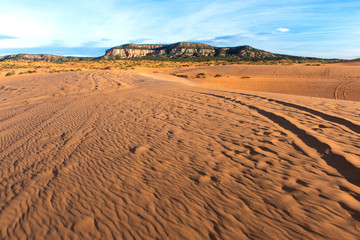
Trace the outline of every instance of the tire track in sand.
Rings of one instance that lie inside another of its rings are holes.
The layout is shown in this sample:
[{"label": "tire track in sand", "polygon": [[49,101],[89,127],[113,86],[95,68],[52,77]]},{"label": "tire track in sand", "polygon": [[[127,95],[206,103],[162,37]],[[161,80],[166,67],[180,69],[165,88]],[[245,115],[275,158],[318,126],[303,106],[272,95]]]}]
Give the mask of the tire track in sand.
[{"label": "tire track in sand", "polygon": [[[303,112],[311,114],[321,118],[327,121],[332,122],[356,133],[360,134],[360,125],[349,120],[345,118],[337,116],[322,112],[312,108],[303,106],[301,105],[274,99],[260,96],[252,94],[233,92],[229,92],[236,94],[244,96],[254,97],[263,100],[267,100],[267,101],[279,104],[299,110],[303,111]],[[225,93],[227,92],[222,92]]]},{"label": "tire track in sand", "polygon": [[348,100],[348,94],[350,86],[356,81],[353,81],[347,85],[344,90],[344,96],[345,100]]},{"label": "tire track in sand", "polygon": [[[79,106],[90,100],[86,98],[79,102],[77,98],[74,98],[63,111],[67,112],[67,117],[62,113],[56,112],[51,118],[47,120],[45,125],[41,125],[43,130],[33,131],[27,136],[27,139],[38,139],[39,132],[46,132],[52,128],[56,128],[56,123],[67,124],[68,131],[57,138],[50,147],[46,155],[38,160],[30,155],[26,157],[36,160],[31,163],[23,164],[18,164],[18,170],[14,169],[11,173],[7,173],[3,175],[2,182],[6,183],[5,191],[7,196],[1,205],[0,212],[0,225],[6,226],[7,217],[12,215],[12,222],[16,225],[12,225],[7,229],[0,227],[0,233],[3,238],[7,232],[12,230],[22,219],[26,218],[33,204],[37,203],[39,198],[43,198],[42,193],[45,187],[56,178],[61,171],[74,167],[72,163],[66,162],[74,152],[76,152],[79,146],[86,138],[89,133],[96,129],[96,122],[99,116],[96,112],[97,107],[93,106],[85,111],[79,111]],[[101,102],[102,97],[97,95],[95,97],[97,103]],[[13,212],[12,209],[16,209],[20,206],[21,210]],[[3,178],[9,176],[12,178]],[[27,201],[30,197],[31,201]],[[14,162],[19,162],[19,159]],[[79,121],[81,119],[84,121]]]},{"label": "tire track in sand", "polygon": [[[27,175],[30,176],[14,183],[11,188],[17,188],[16,186],[21,185],[21,191],[17,193],[12,193],[14,194],[0,209],[0,219],[7,219],[3,216],[8,216],[12,215],[13,222],[18,223],[21,219],[25,218],[32,207],[32,205],[38,202],[38,199],[43,197],[42,194],[44,190],[57,176],[60,172],[74,167],[72,163],[68,164],[67,161],[74,152],[76,152],[81,143],[86,139],[87,135],[95,129],[96,121],[97,117],[93,114],[82,123],[77,130],[73,131],[71,135],[62,137],[63,145],[53,149],[49,157],[39,162],[37,162],[23,170],[23,175]],[[15,209],[17,205],[22,208],[22,212],[10,213],[11,209]],[[3,236],[5,232],[12,229],[0,229],[1,236]],[[28,202],[29,196],[31,196],[31,202]]]},{"label": "tire track in sand", "polygon": [[338,84],[334,91],[334,98],[340,100],[348,100],[347,96],[348,92],[348,91],[350,87],[355,81],[356,80],[352,80],[350,81],[345,81]]},{"label": "tire track in sand", "polygon": [[[211,93],[201,93],[203,94],[231,101],[242,105],[254,110],[267,119],[280,127],[288,132],[292,133],[291,135],[295,136],[297,141],[304,152],[311,157],[321,157],[330,166],[334,168],[349,182],[357,186],[360,186],[360,180],[358,176],[360,176],[360,169],[355,166],[350,162],[343,156],[332,151],[332,147],[326,143],[320,140],[303,129],[298,124],[291,122],[291,120],[284,116],[282,116],[278,113],[270,112],[266,110],[253,105],[248,104],[239,100],[232,99],[225,96],[215,94]],[[311,149],[315,150],[318,156],[314,155],[314,153]]]}]

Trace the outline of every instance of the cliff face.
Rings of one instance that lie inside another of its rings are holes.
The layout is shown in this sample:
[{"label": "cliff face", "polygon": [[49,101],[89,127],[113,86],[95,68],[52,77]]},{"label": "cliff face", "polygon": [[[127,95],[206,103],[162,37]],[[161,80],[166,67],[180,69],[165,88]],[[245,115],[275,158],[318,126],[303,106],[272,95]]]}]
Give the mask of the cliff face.
[{"label": "cliff face", "polygon": [[105,55],[104,58],[110,58],[114,57],[123,58],[128,58],[141,57],[149,55],[161,55],[165,54],[165,51],[161,50],[151,49],[128,48],[114,48],[107,50]]},{"label": "cliff face", "polygon": [[132,44],[120,45],[122,46],[112,48],[108,50],[103,58],[107,59],[112,58],[128,58],[150,56],[196,56],[215,56],[215,48],[209,45],[202,44],[196,43],[175,43],[177,44],[166,45],[162,45],[144,44],[140,45]]},{"label": "cliff face", "polygon": [[239,57],[254,58],[262,59],[267,58],[274,58],[280,55],[256,49],[249,46],[241,46],[239,47],[228,48],[226,52],[227,55],[234,55]]},{"label": "cliff face", "polygon": [[129,44],[123,45],[109,49],[103,57],[104,59],[125,58],[129,58],[151,56],[161,56],[173,58],[195,56],[199,57],[200,56],[228,57],[249,58],[265,59],[263,58],[275,58],[281,56],[283,56],[260,50],[256,49],[249,46],[229,47],[225,48],[218,47],[214,47],[209,45],[197,43],[179,42],[181,43],[177,43],[168,45],[151,45],[145,44],[141,45],[133,44]]},{"label": "cliff face", "polygon": [[181,42],[179,43],[172,44],[166,46],[166,51],[167,55],[172,56],[181,56],[179,55],[188,56],[212,56],[216,55],[215,48],[209,45],[197,43],[193,43]]}]

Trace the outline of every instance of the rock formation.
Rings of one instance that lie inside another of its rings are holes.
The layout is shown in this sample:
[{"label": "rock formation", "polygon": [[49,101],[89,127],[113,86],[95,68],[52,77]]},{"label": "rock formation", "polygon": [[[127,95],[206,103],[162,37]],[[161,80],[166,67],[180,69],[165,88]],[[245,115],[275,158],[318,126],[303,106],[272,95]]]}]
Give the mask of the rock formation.
[{"label": "rock formation", "polygon": [[0,57],[0,61],[8,60],[23,61],[34,61],[57,62],[102,59],[118,59],[141,58],[146,57],[154,59],[158,58],[169,59],[174,59],[189,58],[191,59],[211,57],[223,59],[242,59],[246,60],[277,59],[290,59],[294,60],[315,59],[313,58],[300,57],[277,54],[253,48],[251,46],[225,47],[215,47],[206,44],[186,42],[180,42],[173,44],[126,44],[106,50],[105,55],[97,58],[81,57],[68,57],[52,55],[36,54],[23,54],[11,55]]},{"label": "rock formation", "polygon": [[283,57],[286,55],[280,55],[256,49],[249,46],[229,47],[214,47],[209,45],[198,43],[182,42],[168,45],[162,44],[164,45],[143,44],[139,45],[135,44],[127,44],[112,48],[107,50],[105,55],[101,58],[107,59],[122,58],[136,58],[148,56],[160,56],[172,58],[187,57],[226,57],[249,58],[254,59],[277,58]]}]

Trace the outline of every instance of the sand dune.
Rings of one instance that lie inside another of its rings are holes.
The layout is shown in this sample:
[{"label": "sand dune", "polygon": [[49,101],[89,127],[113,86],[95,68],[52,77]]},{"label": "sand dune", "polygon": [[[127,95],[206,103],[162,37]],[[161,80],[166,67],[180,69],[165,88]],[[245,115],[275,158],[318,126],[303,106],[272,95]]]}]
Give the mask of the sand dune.
[{"label": "sand dune", "polygon": [[[188,75],[193,82],[209,87],[219,87],[255,91],[259,91],[279,93],[337,99],[344,100],[360,101],[360,69],[358,63],[350,62],[345,63],[327,64],[319,66],[309,66],[301,64],[288,66],[276,65],[239,65],[213,66],[184,68],[176,70],[170,70],[167,72],[174,72]],[[196,78],[196,74],[201,72],[207,73],[207,77],[203,79]],[[215,77],[218,74],[222,76]]]},{"label": "sand dune", "polygon": [[[358,239],[360,228],[360,103],[320,98],[193,86],[176,81],[176,77],[156,79],[154,75],[142,75],[128,71],[110,72],[102,71],[10,77],[0,81],[0,238],[5,239],[27,238],[38,239],[296,239]],[[340,86],[336,82],[339,96],[341,89],[350,89],[346,83]],[[346,93],[350,100],[354,94],[354,90]]]}]

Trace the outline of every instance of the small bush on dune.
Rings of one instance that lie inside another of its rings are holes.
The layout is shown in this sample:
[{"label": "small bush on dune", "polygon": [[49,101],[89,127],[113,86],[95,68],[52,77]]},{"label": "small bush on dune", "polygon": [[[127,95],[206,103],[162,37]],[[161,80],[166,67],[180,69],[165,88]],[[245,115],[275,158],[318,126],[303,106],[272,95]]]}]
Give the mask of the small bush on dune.
[{"label": "small bush on dune", "polygon": [[26,74],[36,73],[38,71],[34,70],[27,70],[29,71],[20,72],[19,75]]},{"label": "small bush on dune", "polygon": [[183,74],[173,73],[175,74],[171,74],[177,77],[189,78],[189,76],[184,74]]},{"label": "small bush on dune", "polygon": [[199,73],[195,76],[198,78],[206,78],[207,76],[207,74],[205,73]]},{"label": "small bush on dune", "polygon": [[15,74],[15,71],[13,70],[7,73],[6,74],[5,76],[10,76]]},{"label": "small bush on dune", "polygon": [[48,72],[50,73],[58,73],[62,71],[57,69],[53,69]]},{"label": "small bush on dune", "polygon": [[216,74],[215,77],[222,77],[222,75],[220,74]]},{"label": "small bush on dune", "polygon": [[321,63],[307,63],[306,66],[321,66]]}]

